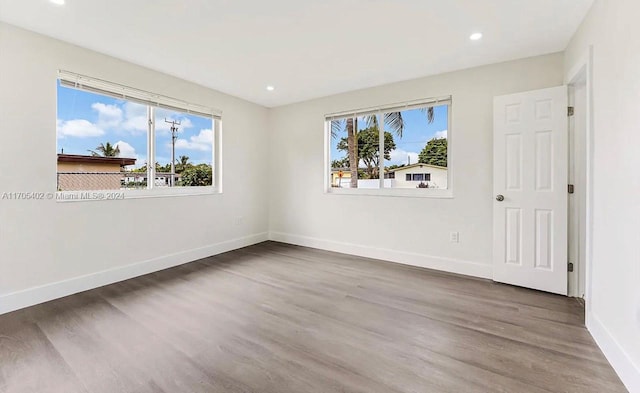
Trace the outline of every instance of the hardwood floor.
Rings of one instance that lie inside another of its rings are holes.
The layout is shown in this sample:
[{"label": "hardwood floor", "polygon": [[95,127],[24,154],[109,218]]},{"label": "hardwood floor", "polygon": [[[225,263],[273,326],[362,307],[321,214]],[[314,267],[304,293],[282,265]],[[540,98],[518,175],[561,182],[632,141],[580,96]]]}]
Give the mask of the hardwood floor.
[{"label": "hardwood floor", "polygon": [[623,386],[583,326],[583,307],[572,299],[481,280],[324,251],[268,242],[0,316],[0,392],[280,392],[626,392]]}]

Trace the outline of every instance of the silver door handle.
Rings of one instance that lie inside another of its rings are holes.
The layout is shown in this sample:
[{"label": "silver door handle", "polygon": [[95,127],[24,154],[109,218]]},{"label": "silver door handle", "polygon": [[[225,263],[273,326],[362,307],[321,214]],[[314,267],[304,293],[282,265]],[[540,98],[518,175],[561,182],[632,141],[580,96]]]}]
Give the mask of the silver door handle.
[{"label": "silver door handle", "polygon": [[499,193],[496,197],[496,200],[500,202],[503,201],[504,201],[504,196],[500,194]]}]

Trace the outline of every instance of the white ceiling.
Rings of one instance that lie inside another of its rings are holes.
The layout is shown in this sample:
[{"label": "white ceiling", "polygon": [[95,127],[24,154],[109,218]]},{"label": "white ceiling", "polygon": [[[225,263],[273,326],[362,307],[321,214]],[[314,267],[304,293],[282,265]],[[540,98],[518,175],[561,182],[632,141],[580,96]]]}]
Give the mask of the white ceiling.
[{"label": "white ceiling", "polygon": [[[67,0],[64,6],[53,5],[47,0],[0,0],[0,20],[166,73],[257,103],[271,107],[362,88],[496,62],[563,51],[594,0],[253,0]],[[471,42],[467,37],[474,31],[481,31],[485,36],[480,42]],[[271,93],[264,88],[273,84],[277,89]]]}]

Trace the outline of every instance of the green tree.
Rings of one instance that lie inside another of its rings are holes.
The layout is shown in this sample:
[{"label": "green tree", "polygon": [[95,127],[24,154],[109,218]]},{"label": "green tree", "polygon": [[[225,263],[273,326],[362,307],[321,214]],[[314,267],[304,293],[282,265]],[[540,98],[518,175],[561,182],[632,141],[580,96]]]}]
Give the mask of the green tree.
[{"label": "green tree", "polygon": [[184,170],[192,165],[189,161],[190,157],[189,157],[185,155],[181,155],[176,161],[177,163],[175,167],[176,173],[180,173],[184,171]]},{"label": "green tree", "polygon": [[212,185],[212,169],[211,165],[205,164],[201,164],[193,166],[192,165],[184,169],[185,170],[181,173],[180,186],[208,186]]},{"label": "green tree", "polygon": [[107,143],[102,143],[93,150],[88,150],[92,156],[97,157],[118,157],[120,153],[120,149],[117,145],[113,145],[109,142],[105,142]]},{"label": "green tree", "polygon": [[157,161],[155,165],[156,172],[161,173],[170,173],[171,171],[171,167],[170,163],[167,164],[163,166],[164,165],[160,165]]},{"label": "green tree", "polygon": [[424,148],[419,154],[418,162],[421,163],[439,166],[443,167],[447,167],[447,138],[434,138],[427,142]]},{"label": "green tree", "polygon": [[349,161],[348,157],[343,157],[345,158],[341,159],[332,160],[331,165],[332,168],[337,169],[345,168],[349,168]]},{"label": "green tree", "polygon": [[[358,118],[350,117],[345,120],[331,120],[331,133],[332,137],[336,137],[338,133],[345,129],[347,133],[347,146],[349,166],[351,174],[350,185],[351,188],[358,188],[358,173],[359,151],[357,142],[358,126]],[[387,128],[401,138],[404,130],[404,122],[401,112],[389,112],[384,114],[384,123]],[[369,128],[373,127],[377,127],[378,120],[376,115],[370,115],[362,117]],[[432,123],[434,119],[434,107],[422,108],[426,115],[428,123]]]},{"label": "green tree", "polygon": [[132,170],[131,172],[141,173],[146,172],[147,172],[147,168],[146,163],[144,165],[138,168]]},{"label": "green tree", "polygon": [[[379,162],[380,157],[379,140],[379,130],[377,126],[373,126],[360,131],[357,135],[357,140],[359,157],[365,166],[365,170],[366,178],[372,179],[379,178]],[[393,136],[390,132],[384,132],[384,159],[390,159],[390,152],[396,148]],[[337,149],[349,153],[349,142],[348,137],[341,139],[337,145]],[[350,162],[349,169],[352,169]]]}]

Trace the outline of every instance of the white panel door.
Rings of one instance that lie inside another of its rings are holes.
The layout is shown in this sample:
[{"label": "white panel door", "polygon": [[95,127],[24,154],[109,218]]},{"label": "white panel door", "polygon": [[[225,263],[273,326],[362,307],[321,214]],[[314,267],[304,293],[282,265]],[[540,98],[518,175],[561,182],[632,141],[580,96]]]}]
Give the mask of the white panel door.
[{"label": "white panel door", "polygon": [[566,295],[567,291],[567,208],[568,144],[567,86],[552,88],[509,95],[494,97],[494,246],[494,280],[500,282]]}]

